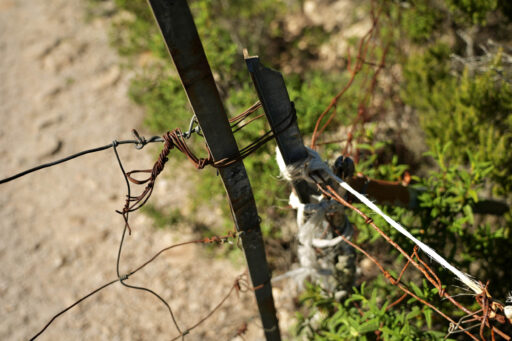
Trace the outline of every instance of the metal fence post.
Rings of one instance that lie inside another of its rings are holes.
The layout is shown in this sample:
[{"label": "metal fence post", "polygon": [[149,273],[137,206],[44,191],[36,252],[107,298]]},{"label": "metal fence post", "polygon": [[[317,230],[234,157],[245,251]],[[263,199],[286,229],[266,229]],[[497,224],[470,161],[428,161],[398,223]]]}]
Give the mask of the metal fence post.
[{"label": "metal fence post", "polygon": [[[276,137],[277,143],[285,164],[290,165],[308,158],[308,152],[304,145],[296,120],[290,123],[287,119],[291,112],[295,116],[293,104],[290,100],[282,75],[278,72],[262,65],[257,57],[251,57],[245,52],[245,60],[249,71],[268,120]],[[341,260],[337,255],[327,260],[332,264],[332,290],[340,294],[347,291],[354,285],[352,276],[348,276],[344,269],[348,269],[350,274],[355,274],[354,250],[350,247],[338,246],[338,250],[341,256],[350,256]],[[311,194],[319,195],[317,188],[302,180],[292,181],[292,186],[297,196],[303,204],[311,203]],[[342,210],[330,213],[329,217],[325,217],[332,229],[341,233],[349,233],[352,229]],[[344,264],[341,268],[338,264]]]},{"label": "metal fence post", "polygon": [[[290,165],[296,162],[303,160],[308,157],[308,152],[304,145],[296,120],[290,124],[288,120],[291,113],[295,114],[293,105],[289,98],[285,83],[281,73],[266,67],[261,64],[258,56],[249,56],[246,50],[244,52],[244,57],[253,82],[272,130],[276,136],[276,142],[286,165]],[[316,192],[307,182],[301,180],[292,182],[292,186],[302,203],[309,203],[309,195]]]},{"label": "metal fence post", "polygon": [[[148,0],[165,41],[204,136],[208,147],[215,161],[227,158],[234,158],[240,154],[212,74],[188,5],[186,0]],[[280,334],[270,281],[271,277],[266,258],[256,205],[243,162],[239,161],[227,167],[218,169],[227,193],[234,221],[238,230],[244,232],[240,235],[253,285],[256,289],[255,294],[265,334],[267,340],[280,340]]]}]

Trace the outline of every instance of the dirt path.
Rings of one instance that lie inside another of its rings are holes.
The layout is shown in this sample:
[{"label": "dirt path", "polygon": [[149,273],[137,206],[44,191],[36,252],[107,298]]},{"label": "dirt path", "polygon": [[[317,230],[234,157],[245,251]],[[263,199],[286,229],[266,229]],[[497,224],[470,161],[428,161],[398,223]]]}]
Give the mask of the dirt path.
[{"label": "dirt path", "polygon": [[[42,162],[47,162],[84,149],[109,143],[114,138],[127,139],[131,129],[140,126],[142,114],[126,97],[129,75],[119,68],[117,55],[108,44],[108,22],[96,17],[86,22],[83,0],[34,1],[28,0],[0,0],[0,178]],[[0,298],[0,340],[26,340],[35,334],[56,312],[103,283],[115,278],[115,260],[123,219],[113,211],[122,207],[125,186],[111,151],[105,151],[44,170],[0,186]],[[153,296],[115,284],[59,318],[40,339],[49,340],[167,340],[177,334],[165,309]],[[195,322],[227,292],[235,277],[242,271],[225,259],[209,259],[200,247],[188,246],[171,252],[134,277],[129,283],[148,286],[168,299],[182,328]],[[139,214],[133,218],[134,233],[127,242],[121,268],[125,271],[141,263],[160,248],[193,237],[169,229],[155,230],[145,215]],[[230,339],[242,322],[257,315],[251,293],[238,297],[234,295],[218,314],[189,336],[187,340]],[[179,205],[186,192],[187,180],[183,173],[160,179],[153,201]],[[146,168],[152,164],[154,153],[121,147],[121,154],[129,168]],[[254,340],[261,337],[255,322],[251,324],[246,339]]]}]

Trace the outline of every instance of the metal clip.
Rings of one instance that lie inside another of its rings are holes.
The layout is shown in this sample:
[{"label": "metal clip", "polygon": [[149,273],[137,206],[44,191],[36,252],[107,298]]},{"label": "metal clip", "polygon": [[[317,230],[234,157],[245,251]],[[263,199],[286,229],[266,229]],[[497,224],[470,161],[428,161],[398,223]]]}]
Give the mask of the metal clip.
[{"label": "metal clip", "polygon": [[[189,124],[188,131],[187,131],[181,134],[185,139],[189,139],[193,133],[197,133],[198,135],[203,136],[200,134],[201,130],[201,129],[198,123],[198,121],[196,115],[194,115],[191,119],[191,120]],[[196,124],[195,128],[194,125],[194,124]]]},{"label": "metal clip", "polygon": [[135,139],[138,141],[136,145],[135,146],[136,149],[139,150],[143,148],[147,143],[147,139],[146,141],[145,137],[141,137],[135,129],[132,129],[132,133]]}]

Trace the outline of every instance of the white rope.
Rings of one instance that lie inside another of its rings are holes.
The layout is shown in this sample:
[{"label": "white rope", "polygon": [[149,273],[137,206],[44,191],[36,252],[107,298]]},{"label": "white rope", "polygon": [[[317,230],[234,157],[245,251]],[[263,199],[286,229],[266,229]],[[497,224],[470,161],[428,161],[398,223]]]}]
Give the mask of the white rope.
[{"label": "white rope", "polygon": [[[384,213],[384,212],[367,198],[358,192],[332,172],[328,166],[321,158],[318,153],[313,150],[306,147],[309,155],[307,159],[302,163],[291,166],[281,168],[283,177],[289,180],[300,178],[311,182],[315,182],[315,177],[314,172],[322,172],[326,174],[336,181],[340,186],[348,191],[368,207],[383,218],[394,228],[417,245],[423,251],[442,266],[450,271],[463,283],[477,294],[483,293],[481,285],[467,275],[456,268],[449,263],[434,250],[413,236],[413,235],[397,222]],[[285,163],[277,150],[277,160],[283,164]]]},{"label": "white rope", "polygon": [[[327,201],[321,202],[317,204],[302,204],[296,194],[292,192],[289,199],[289,203],[291,207],[297,210],[298,239],[299,243],[297,252],[300,268],[294,269],[272,279],[272,282],[277,282],[286,278],[293,278],[300,290],[302,290],[304,281],[309,277],[312,279],[321,280],[330,274],[320,267],[316,253],[313,247],[313,236],[321,231],[326,210],[330,207]],[[312,213],[306,221],[305,219],[305,213]]]},{"label": "white rope", "polygon": [[338,236],[338,237],[331,239],[320,239],[314,238],[312,241],[312,245],[317,248],[335,247],[333,246],[335,246],[344,240],[343,239],[344,236]]},{"label": "white rope", "polygon": [[[299,290],[303,290],[304,281],[308,278],[312,280],[321,282],[324,289],[329,291],[333,291],[332,283],[329,283],[328,278],[333,274],[327,267],[323,267],[320,260],[318,259],[315,247],[322,248],[333,247],[340,243],[341,238],[331,239],[322,239],[314,237],[321,235],[325,225],[325,216],[326,212],[339,209],[339,205],[336,202],[328,200],[322,200],[323,194],[316,198],[318,203],[303,204],[295,193],[291,191],[289,199],[289,203],[291,207],[297,210],[297,223],[298,229],[297,238],[298,240],[297,255],[300,267],[289,271],[281,275],[272,278],[273,283],[289,278],[293,279]],[[281,174],[286,180],[291,181],[291,178],[279,151],[277,150],[276,160],[281,170]],[[340,296],[347,292],[339,293]]]},{"label": "white rope", "polygon": [[285,279],[290,278],[294,279],[298,284],[299,288],[302,289],[301,287],[304,280],[306,278],[311,275],[310,269],[304,268],[305,267],[301,267],[296,269],[287,272],[278,276],[273,276],[271,282],[274,283],[278,282]]},{"label": "white rope", "polygon": [[402,234],[412,241],[422,250],[428,255],[442,266],[452,272],[460,280],[477,294],[482,293],[482,289],[479,283],[470,278],[470,277],[453,266],[449,263],[434,250],[416,238],[402,226],[383,212],[373,203],[364,196],[355,190],[345,182],[332,174],[335,180],[339,183],[342,188],[344,188],[359,199],[364,204],[386,220],[389,224]]},{"label": "white rope", "polygon": [[506,303],[509,303],[509,305],[505,305],[504,309],[504,313],[507,318],[512,325],[512,291],[511,291],[506,299]]}]

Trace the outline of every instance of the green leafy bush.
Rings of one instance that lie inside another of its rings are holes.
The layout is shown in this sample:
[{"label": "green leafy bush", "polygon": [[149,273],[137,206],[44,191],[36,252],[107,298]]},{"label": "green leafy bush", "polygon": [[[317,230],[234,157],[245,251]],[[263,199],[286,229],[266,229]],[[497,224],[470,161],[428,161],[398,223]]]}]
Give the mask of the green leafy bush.
[{"label": "green leafy bush", "polygon": [[448,0],[447,2],[451,10],[457,14],[461,13],[473,23],[477,24],[480,23],[484,23],[488,12],[492,11],[496,9],[498,5],[498,0]]},{"label": "green leafy bush", "polygon": [[[506,247],[511,234],[512,225],[508,216],[496,219],[492,223],[473,213],[473,204],[479,200],[478,196],[493,170],[491,163],[478,161],[468,152],[469,170],[457,164],[451,164],[448,155],[452,146],[448,145],[443,148],[437,147],[429,154],[439,166],[439,170],[432,170],[426,178],[414,178],[417,182],[413,187],[421,193],[418,197],[419,209],[412,211],[398,207],[385,207],[384,211],[405,226],[416,237],[430,246],[458,268],[470,273],[480,279],[485,279],[497,284],[491,287],[494,297],[505,297],[509,288],[505,285],[507,264],[512,258],[512,251]],[[363,278],[347,300],[338,303],[329,293],[323,292],[320,287],[310,285],[302,297],[302,312],[298,314],[297,333],[313,340],[345,340],[349,339],[372,340],[378,337],[384,340],[406,339],[415,340],[442,339],[446,333],[446,321],[422,303],[410,297],[391,309],[386,308],[404,293],[382,276]],[[403,256],[383,241],[379,234],[365,223],[364,219],[352,212],[348,212],[350,221],[358,227],[357,243],[370,252],[396,279],[404,263]],[[418,282],[418,273],[409,268],[400,281],[419,297],[429,302],[450,316],[462,317],[461,312],[447,301],[442,301],[437,294],[437,290],[423,280]],[[372,216],[375,223],[407,252],[411,252],[414,245],[378,216]],[[452,274],[434,263],[429,263],[451,294],[464,294]],[[395,164],[370,168],[364,173],[387,174],[391,168],[400,173],[405,168]],[[468,299],[459,300],[475,311],[478,307],[470,295]],[[365,206],[356,204],[364,212]]]},{"label": "green leafy bush", "polygon": [[449,152],[449,157],[455,162],[463,164],[469,162],[468,155],[463,151],[470,150],[476,160],[487,161],[495,165],[491,177],[495,183],[496,192],[502,195],[510,191],[512,184],[512,155],[508,150],[512,142],[512,86],[506,80],[499,78],[497,73],[500,67],[501,53],[498,53],[483,74],[471,74],[467,68],[462,75],[450,74],[449,51],[448,46],[438,45],[431,48],[424,54],[411,57],[405,69],[406,86],[403,97],[406,103],[416,108],[427,136],[427,141],[431,147],[437,144],[445,145],[449,143],[453,145]]},{"label": "green leafy bush", "polygon": [[[422,329],[423,324],[432,329],[432,310],[425,306],[417,305],[414,298],[404,301],[401,307],[388,309],[390,302],[382,298],[398,293],[389,290],[390,286],[378,280],[372,284],[372,289],[367,289],[364,282],[359,289],[355,288],[350,298],[340,303],[321,292],[318,286],[309,285],[305,293],[302,297],[301,303],[308,308],[308,315],[298,314],[297,336],[306,336],[312,340],[374,340],[378,337],[382,340],[437,340],[443,337],[444,333],[431,330],[426,331]],[[420,288],[411,282],[412,289],[417,296],[427,301],[436,295],[435,289]]]},{"label": "green leafy bush", "polygon": [[[501,217],[487,217],[475,213],[473,209],[481,196],[494,196],[503,200],[510,200],[511,170],[512,160],[509,152],[512,114],[510,83],[503,76],[501,51],[497,52],[489,63],[477,71],[467,68],[461,72],[454,68],[452,57],[455,46],[440,42],[446,40],[439,28],[456,29],[469,23],[483,23],[489,12],[498,8],[495,2],[450,2],[448,7],[429,7],[430,1],[411,1],[407,9],[398,9],[392,5],[387,9],[391,18],[400,22],[396,29],[405,32],[393,33],[393,37],[401,37],[387,62],[399,61],[404,64],[400,98],[418,116],[430,150],[423,162],[430,168],[423,178],[413,177],[415,183],[412,187],[420,193],[417,199],[420,207],[413,211],[398,207],[385,207],[384,211],[405,226],[415,236],[435,249],[457,267],[481,279],[490,281],[494,297],[503,298],[507,296],[507,264],[512,258],[512,252],[507,245],[512,227],[510,211]],[[386,311],[386,307],[403,293],[381,276],[361,278],[349,299],[339,302],[316,286],[310,286],[302,298],[303,309],[298,316],[297,333],[310,339],[320,340],[377,339],[442,339],[446,332],[446,322],[429,308],[413,299]],[[381,156],[391,150],[392,142],[375,140],[371,132],[358,147],[363,151],[357,170],[368,176],[382,179],[399,180],[407,168],[395,156],[383,164]],[[379,235],[357,215],[350,212],[348,217],[358,228],[357,242],[387,267],[396,278],[404,258],[382,240]],[[408,270],[401,281],[414,293],[456,319],[463,316],[454,306],[440,300],[434,288],[419,280],[412,270]],[[383,218],[372,216],[377,225],[409,253],[413,247],[412,243],[386,224]],[[453,295],[460,292],[451,274],[439,266],[430,264]],[[452,23],[447,15],[462,12],[468,17]],[[471,296],[460,300],[474,310],[479,309]],[[403,50],[403,44],[410,45],[410,50]]]}]

